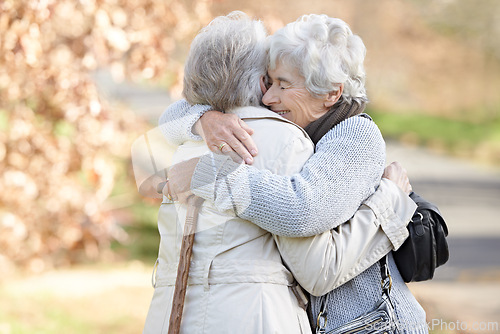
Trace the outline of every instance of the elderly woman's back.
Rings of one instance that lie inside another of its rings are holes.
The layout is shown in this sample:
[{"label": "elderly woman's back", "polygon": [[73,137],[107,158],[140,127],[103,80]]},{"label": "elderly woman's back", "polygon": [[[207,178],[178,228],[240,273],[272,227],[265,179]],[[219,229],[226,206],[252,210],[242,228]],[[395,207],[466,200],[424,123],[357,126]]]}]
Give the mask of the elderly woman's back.
[{"label": "elderly woman's back", "polygon": [[[205,202],[200,210],[182,322],[181,333],[229,333],[235,331],[246,333],[309,333],[310,329],[306,313],[299,305],[297,298],[291,289],[294,284],[293,276],[283,264],[272,234],[249,222],[235,216],[233,212],[219,213],[210,202]],[[263,108],[247,107],[232,110],[255,130],[254,140],[261,148],[259,155],[255,160],[255,166],[279,174],[294,174],[313,152],[313,145],[300,128],[281,119],[273,113]],[[166,333],[171,307],[184,220],[186,215],[186,207],[178,203],[171,203],[165,197],[160,210],[158,221],[161,239],[155,290],[144,329],[145,333]],[[208,153],[209,149],[204,142],[189,141],[180,146],[174,156],[173,163],[178,162]],[[296,164],[289,164],[291,158]]]}]

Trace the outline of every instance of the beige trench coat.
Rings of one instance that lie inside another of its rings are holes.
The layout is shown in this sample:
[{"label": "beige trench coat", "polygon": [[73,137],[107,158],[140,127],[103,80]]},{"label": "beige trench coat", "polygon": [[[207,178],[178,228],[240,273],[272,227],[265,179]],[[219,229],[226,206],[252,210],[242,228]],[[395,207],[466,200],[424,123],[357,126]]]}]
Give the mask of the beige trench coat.
[{"label": "beige trench coat", "polygon": [[[311,333],[306,313],[302,306],[301,291],[291,273],[283,263],[277,245],[286,253],[285,259],[293,269],[300,270],[302,261],[316,261],[319,272],[299,273],[302,282],[311,281],[306,289],[314,291],[314,285],[324,289],[328,287],[319,277],[342,275],[336,278],[337,283],[353,277],[378,260],[377,255],[368,256],[373,250],[382,253],[399,246],[406,237],[406,215],[398,212],[390,217],[375,214],[376,210],[387,210],[400,194],[394,185],[388,185],[383,196],[380,190],[375,193],[372,207],[366,205],[354,216],[352,224],[344,224],[338,229],[311,238],[287,238],[277,237],[249,222],[234,216],[232,212],[218,213],[209,201],[204,203],[199,216],[181,328],[181,333]],[[266,109],[247,107],[233,111],[256,131],[253,138],[259,148],[259,154],[253,166],[279,174],[289,175],[297,172],[313,152],[313,146],[303,130]],[[169,319],[186,208],[182,205],[169,203],[165,198],[159,212],[158,223],[161,239],[155,281],[155,289],[143,333],[167,333]],[[179,147],[174,158],[174,163],[208,153],[208,149],[203,142],[187,142]],[[349,255],[343,255],[349,244]],[[353,230],[350,225],[357,225]]]}]

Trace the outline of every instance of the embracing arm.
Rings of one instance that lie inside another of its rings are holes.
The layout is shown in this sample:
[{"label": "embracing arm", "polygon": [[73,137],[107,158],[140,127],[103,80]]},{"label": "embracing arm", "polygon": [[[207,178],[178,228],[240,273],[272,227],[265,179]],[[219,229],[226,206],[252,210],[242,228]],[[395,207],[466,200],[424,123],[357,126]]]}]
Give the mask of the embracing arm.
[{"label": "embracing arm", "polygon": [[283,259],[294,276],[302,287],[313,295],[318,296],[325,294],[348,281],[368,268],[393,249],[398,249],[408,236],[407,225],[416,208],[415,203],[391,181],[387,179],[382,179],[380,186],[374,194],[368,198],[350,220],[334,229],[312,237],[300,238],[275,237],[279,249]]},{"label": "embracing arm", "polygon": [[159,119],[159,125],[162,132],[165,137],[171,144],[179,145],[189,140],[194,140],[198,141],[202,140],[200,135],[193,133],[193,127],[195,124],[205,112],[211,109],[211,107],[207,105],[191,105],[185,100],[179,100],[168,107],[162,114]]},{"label": "embracing arm", "polygon": [[247,165],[239,165],[222,156],[211,155],[202,157],[197,166],[191,182],[191,190],[197,195],[213,201],[219,210],[235,210],[237,215],[252,222],[276,235],[295,237],[311,236],[332,229],[351,218],[363,201],[372,194],[380,181],[385,162],[385,143],[375,123],[363,117],[351,117],[333,128],[317,145],[316,152],[306,163],[300,172],[290,176],[277,175],[267,171],[262,171]]}]

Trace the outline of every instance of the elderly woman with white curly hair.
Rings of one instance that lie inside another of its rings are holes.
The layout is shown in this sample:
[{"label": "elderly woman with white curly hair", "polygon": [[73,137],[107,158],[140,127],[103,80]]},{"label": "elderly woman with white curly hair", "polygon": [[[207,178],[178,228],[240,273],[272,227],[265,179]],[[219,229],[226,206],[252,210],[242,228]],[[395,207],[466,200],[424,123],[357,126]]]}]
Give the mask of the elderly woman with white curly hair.
[{"label": "elderly woman with white curly hair", "polygon": [[[303,307],[301,289],[296,284],[289,270],[282,262],[282,257],[308,291],[319,293],[332,290],[363,271],[390,250],[398,247],[405,239],[406,225],[415,208],[414,203],[395,184],[407,189],[405,173],[390,172],[397,184],[388,180],[382,181],[376,192],[357,210],[349,221],[332,230],[328,228],[321,234],[309,237],[295,238],[274,236],[256,225],[237,217],[232,210],[218,212],[214,201],[206,200],[199,214],[199,228],[196,234],[181,331],[203,333],[227,333],[235,331],[247,333],[310,333]],[[243,119],[255,131],[254,140],[261,148],[259,156],[255,158],[254,169],[268,171],[277,175],[292,175],[299,172],[302,165],[313,154],[313,146],[305,132],[296,125],[259,105],[262,94],[259,83],[266,70],[265,34],[261,23],[250,20],[240,12],[217,18],[196,37],[192,44],[185,69],[185,97],[192,103],[209,103]],[[158,219],[161,238],[155,289],[144,331],[148,333],[165,332],[167,327],[177,263],[180,237],[182,233],[178,227],[186,215],[186,206],[180,202],[174,203],[164,196]],[[205,154],[210,151],[203,142],[190,140],[180,145],[172,161],[178,162]],[[168,132],[169,126],[162,129]],[[228,92],[235,87],[234,93]]]},{"label": "elderly woman with white curly hair", "polygon": [[[203,136],[212,151],[228,152],[233,149],[243,157],[247,163],[238,165],[217,155],[201,157],[192,168],[173,169],[169,175],[173,176],[165,192],[176,197],[189,190],[201,197],[211,200],[219,211],[233,210],[237,216],[248,220],[273,234],[290,237],[305,237],[340,227],[379,186],[385,163],[385,145],[377,126],[363,111],[367,102],[364,67],[365,47],[361,39],[353,34],[345,22],[323,15],[306,15],[279,30],[270,38],[268,80],[265,84],[262,102],[274,112],[304,128],[316,146],[315,153],[304,165],[300,171],[292,175],[280,175],[248,165],[256,154],[257,147],[249,135],[253,132],[236,116],[213,111],[213,106],[190,105],[183,101],[174,104],[162,115],[161,122],[167,124],[166,135],[171,141],[180,143],[188,139],[200,139],[191,128]],[[314,320],[323,311],[329,314],[326,331],[343,326],[373,308],[380,297],[381,270],[376,263],[357,276],[335,289],[307,289],[313,295],[311,307]],[[410,292],[400,275],[391,254],[388,255],[388,262],[393,281],[391,294],[400,330],[410,333],[426,333],[425,312]],[[307,260],[295,267],[290,265],[292,271],[307,268]],[[297,280],[306,287],[311,283],[296,276]],[[314,281],[331,279],[326,275]],[[190,182],[183,182],[187,173]],[[207,104],[200,101],[189,102]]]}]

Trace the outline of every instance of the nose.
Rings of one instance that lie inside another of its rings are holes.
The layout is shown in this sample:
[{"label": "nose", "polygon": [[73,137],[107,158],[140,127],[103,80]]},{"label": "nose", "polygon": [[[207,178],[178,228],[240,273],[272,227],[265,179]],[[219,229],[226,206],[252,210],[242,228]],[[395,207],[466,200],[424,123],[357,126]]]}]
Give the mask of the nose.
[{"label": "nose", "polygon": [[262,103],[268,106],[270,106],[279,102],[278,96],[275,93],[275,85],[271,85],[267,91],[263,96],[262,99]]}]

